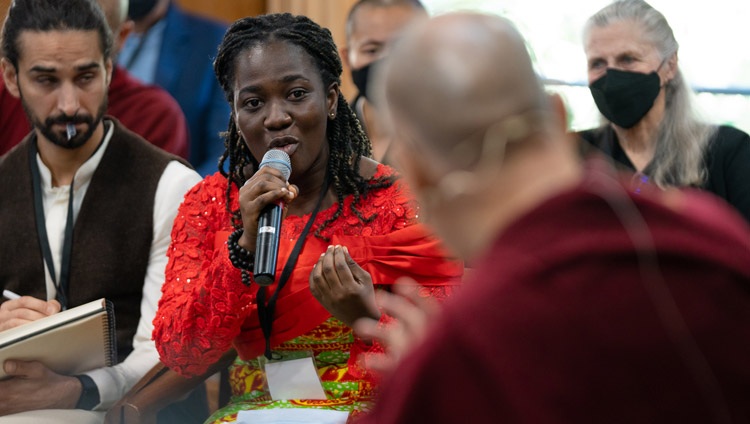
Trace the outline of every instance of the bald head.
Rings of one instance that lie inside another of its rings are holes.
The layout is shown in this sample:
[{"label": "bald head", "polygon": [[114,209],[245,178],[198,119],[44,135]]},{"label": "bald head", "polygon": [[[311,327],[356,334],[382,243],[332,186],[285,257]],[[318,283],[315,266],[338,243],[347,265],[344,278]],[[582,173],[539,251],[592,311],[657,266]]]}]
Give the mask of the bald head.
[{"label": "bald head", "polygon": [[376,93],[385,98],[376,99],[395,132],[395,158],[404,177],[420,202],[423,219],[462,257],[470,259],[485,251],[500,231],[543,200],[572,185],[579,177],[578,159],[572,143],[565,143],[564,110],[558,99],[551,101],[535,74],[523,39],[511,23],[497,16],[463,13],[442,15],[410,28],[393,49],[377,73]]},{"label": "bald head", "polygon": [[505,118],[529,111],[543,111],[548,108],[545,93],[535,73],[523,39],[511,23],[501,17],[470,13],[440,15],[411,29],[394,49],[384,66],[379,79],[393,118],[408,126],[417,139],[428,140],[432,147],[447,153],[457,144],[478,133],[483,133]]}]

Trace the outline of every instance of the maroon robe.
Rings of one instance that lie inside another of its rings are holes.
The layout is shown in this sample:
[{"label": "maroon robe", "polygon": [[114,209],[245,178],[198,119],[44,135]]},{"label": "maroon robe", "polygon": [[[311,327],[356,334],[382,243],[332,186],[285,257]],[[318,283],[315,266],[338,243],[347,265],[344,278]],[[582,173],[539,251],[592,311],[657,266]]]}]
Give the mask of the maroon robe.
[{"label": "maroon robe", "polygon": [[[417,347],[381,386],[381,397],[372,414],[362,419],[363,423],[608,423],[719,422],[716,417],[731,417],[734,422],[750,422],[750,229],[737,213],[705,194],[696,192],[673,194],[624,192],[612,178],[589,175],[580,186],[543,203],[502,232],[481,260],[463,290],[447,301],[443,313],[436,318],[424,343]],[[603,191],[615,198],[617,211],[625,212],[623,223],[598,193]],[[645,251],[639,258],[630,239],[633,234]],[[650,242],[658,254],[658,267],[651,259]]]}]

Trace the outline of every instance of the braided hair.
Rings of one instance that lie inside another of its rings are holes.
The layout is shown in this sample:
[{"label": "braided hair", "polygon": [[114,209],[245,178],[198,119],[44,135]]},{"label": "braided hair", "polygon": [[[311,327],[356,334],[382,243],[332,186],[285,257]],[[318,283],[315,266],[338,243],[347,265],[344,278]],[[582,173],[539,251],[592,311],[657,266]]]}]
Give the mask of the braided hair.
[{"label": "braided hair", "polygon": [[[231,25],[220,44],[214,64],[214,71],[227,99],[231,104],[234,94],[235,60],[242,51],[274,41],[285,41],[300,47],[312,58],[326,87],[334,83],[341,84],[342,64],[330,31],[320,26],[305,16],[296,16],[286,13],[243,18]],[[364,217],[357,208],[360,199],[373,189],[388,187],[394,183],[392,177],[382,177],[365,180],[359,173],[360,160],[362,156],[371,156],[371,145],[359,122],[341,93],[339,93],[336,117],[328,123],[326,135],[329,146],[329,157],[325,176],[332,185],[338,200],[338,206],[334,214],[317,228],[315,236],[325,239],[321,234],[322,230],[341,215],[345,196],[350,195],[355,196],[350,208],[362,222],[371,221],[376,216]],[[239,210],[230,211],[230,195],[232,183],[240,188],[246,180],[243,170],[250,167],[256,172],[259,166],[257,159],[253,157],[239,132],[232,114],[224,140],[225,150],[218,162],[221,173],[228,179],[226,208],[232,215],[234,228],[241,228],[241,215]],[[224,164],[229,161],[228,173],[224,171]]]}]

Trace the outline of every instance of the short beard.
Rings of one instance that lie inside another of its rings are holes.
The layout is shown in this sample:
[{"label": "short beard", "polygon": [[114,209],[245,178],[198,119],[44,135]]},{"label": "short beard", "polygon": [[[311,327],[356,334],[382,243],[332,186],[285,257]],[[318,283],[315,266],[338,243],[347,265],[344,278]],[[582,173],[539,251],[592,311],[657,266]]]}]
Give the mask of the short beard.
[{"label": "short beard", "polygon": [[[78,114],[71,116],[63,114],[46,118],[44,122],[34,116],[21,95],[22,105],[32,125],[41,132],[44,137],[57,146],[67,149],[76,149],[86,144],[92,136],[97,127],[101,122],[107,110],[107,98],[105,97],[97,112],[96,116],[93,117],[87,114],[83,115]],[[59,132],[55,132],[52,127],[56,124],[86,124],[87,126],[84,131],[79,132],[69,139],[66,130]]]}]

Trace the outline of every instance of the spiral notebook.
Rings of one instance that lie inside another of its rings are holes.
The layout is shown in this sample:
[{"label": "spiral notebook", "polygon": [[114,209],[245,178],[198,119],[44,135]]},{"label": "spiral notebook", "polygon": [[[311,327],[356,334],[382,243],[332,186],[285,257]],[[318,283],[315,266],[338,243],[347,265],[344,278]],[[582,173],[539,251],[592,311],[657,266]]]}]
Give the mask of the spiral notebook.
[{"label": "spiral notebook", "polygon": [[[114,309],[112,303],[104,299],[99,299],[17,327],[0,332],[0,366],[5,360],[12,359],[41,362],[57,373],[71,375],[106,366],[113,366],[116,362],[116,342]],[[7,377],[4,370],[0,367],[0,379]]]}]

